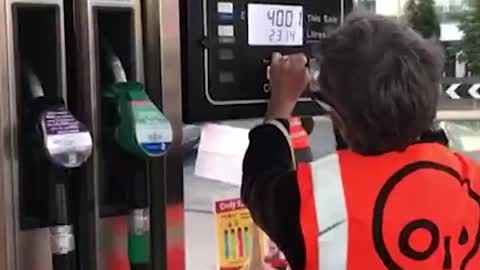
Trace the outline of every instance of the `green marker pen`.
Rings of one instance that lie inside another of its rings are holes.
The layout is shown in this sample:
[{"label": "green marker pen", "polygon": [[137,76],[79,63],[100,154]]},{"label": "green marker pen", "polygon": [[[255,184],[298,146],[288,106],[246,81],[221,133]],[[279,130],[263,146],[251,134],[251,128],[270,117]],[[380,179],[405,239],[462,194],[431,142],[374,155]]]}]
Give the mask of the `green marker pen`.
[{"label": "green marker pen", "polygon": [[244,246],[245,252],[243,253],[247,256],[249,256],[251,252],[250,249],[250,237],[248,227],[245,227],[244,230],[243,234],[244,240]]},{"label": "green marker pen", "polygon": [[231,245],[230,252],[231,250],[231,256],[234,260],[237,256],[237,245],[235,229],[231,229],[230,233]]}]

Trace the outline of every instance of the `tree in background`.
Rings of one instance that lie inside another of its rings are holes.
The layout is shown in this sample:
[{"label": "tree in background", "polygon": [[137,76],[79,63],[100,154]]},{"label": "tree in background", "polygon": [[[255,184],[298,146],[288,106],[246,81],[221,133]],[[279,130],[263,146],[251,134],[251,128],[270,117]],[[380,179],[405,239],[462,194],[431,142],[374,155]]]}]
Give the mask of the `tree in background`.
[{"label": "tree in background", "polygon": [[408,25],[413,29],[419,33],[426,38],[434,38],[439,39],[441,33],[439,20],[435,10],[434,0],[409,0],[405,6],[405,14]]},{"label": "tree in background", "polygon": [[462,56],[464,61],[468,63],[469,70],[475,75],[480,75],[480,0],[472,0],[471,3],[470,9],[468,10],[460,21],[460,29],[464,34],[462,39],[462,43],[461,47],[463,52]]},{"label": "tree in background", "polygon": [[419,25],[418,18],[419,18],[418,13],[418,11],[417,0],[408,0],[407,4],[406,2],[404,9],[405,8],[404,16],[408,24],[411,28],[416,29],[416,26]]}]

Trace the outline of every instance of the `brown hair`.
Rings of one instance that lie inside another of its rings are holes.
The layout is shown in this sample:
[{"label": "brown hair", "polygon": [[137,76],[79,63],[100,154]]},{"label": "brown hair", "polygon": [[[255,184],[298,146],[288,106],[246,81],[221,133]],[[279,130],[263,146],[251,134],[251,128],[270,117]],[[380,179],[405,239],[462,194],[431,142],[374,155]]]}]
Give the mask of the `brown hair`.
[{"label": "brown hair", "polygon": [[319,52],[321,74],[319,80],[322,90],[322,95],[341,117],[346,131],[345,138],[352,150],[364,154],[374,154],[403,149],[417,140],[422,133],[430,128],[435,118],[444,62],[443,51],[433,41],[425,39],[406,26],[381,16],[366,13],[354,12],[347,18],[345,23],[330,35],[322,45]]}]

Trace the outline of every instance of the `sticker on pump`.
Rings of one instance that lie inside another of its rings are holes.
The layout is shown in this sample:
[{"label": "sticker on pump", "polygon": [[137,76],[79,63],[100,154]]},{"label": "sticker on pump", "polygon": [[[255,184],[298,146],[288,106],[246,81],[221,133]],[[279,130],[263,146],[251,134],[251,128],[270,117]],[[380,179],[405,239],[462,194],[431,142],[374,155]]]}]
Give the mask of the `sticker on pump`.
[{"label": "sticker on pump", "polygon": [[228,22],[232,22],[233,20],[233,11],[234,9],[233,2],[218,2],[217,4],[217,8],[219,19],[222,21]]},{"label": "sticker on pump", "polygon": [[223,37],[233,37],[234,35],[234,26],[232,25],[219,25],[218,28],[218,36]]},{"label": "sticker on pump", "polygon": [[167,152],[171,145],[173,137],[171,126],[169,122],[151,101],[131,101],[134,119],[135,117],[135,132],[137,141],[146,153],[152,156],[161,156]]},{"label": "sticker on pump", "polygon": [[260,269],[290,269],[284,254],[280,250],[276,244],[259,228],[255,225],[249,212],[239,197],[214,201],[213,209],[215,219],[217,256],[217,269],[221,270]]},{"label": "sticker on pump", "polygon": [[217,9],[218,13],[231,14],[233,13],[234,5],[233,7],[233,2],[218,2],[217,5]]},{"label": "sticker on pump", "polygon": [[86,161],[90,155],[92,150],[92,137],[86,127],[80,122],[64,107],[59,107],[53,110],[49,110],[42,114],[41,119],[42,130],[46,148],[50,159],[55,163],[61,166],[69,168],[78,167]]}]

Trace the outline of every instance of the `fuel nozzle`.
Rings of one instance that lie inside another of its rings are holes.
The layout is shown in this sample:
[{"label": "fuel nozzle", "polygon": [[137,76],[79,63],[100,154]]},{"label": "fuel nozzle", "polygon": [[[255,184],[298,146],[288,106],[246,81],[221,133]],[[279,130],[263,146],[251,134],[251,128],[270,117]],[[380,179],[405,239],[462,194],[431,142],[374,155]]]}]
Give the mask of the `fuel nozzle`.
[{"label": "fuel nozzle", "polygon": [[79,122],[66,108],[63,99],[52,95],[46,96],[40,79],[28,63],[22,62],[22,73],[28,92],[26,96],[30,98],[29,111],[27,118],[26,132],[32,143],[30,147],[32,156],[37,156],[32,161],[35,165],[33,174],[40,175],[46,180],[44,185],[48,185],[48,192],[44,199],[48,201],[48,217],[51,245],[51,251],[54,270],[72,270],[76,268],[75,261],[75,241],[72,224],[69,220],[67,188],[68,176],[68,169],[79,167],[88,159],[92,151],[92,139],[90,133],[83,123]]},{"label": "fuel nozzle", "polygon": [[35,123],[40,129],[40,135],[43,140],[43,144],[46,155],[50,161],[60,167],[67,168],[75,168],[80,166],[85,163],[92,153],[93,144],[91,135],[85,125],[79,121],[68,111],[62,98],[51,96],[46,96],[42,84],[40,80],[33,70],[27,63],[23,63],[22,68],[28,88],[31,99],[31,121],[39,121]]},{"label": "fuel nozzle", "polygon": [[170,123],[150,99],[141,83],[127,80],[126,74],[120,59],[116,56],[108,42],[105,42],[104,47],[106,58],[114,76],[114,83],[109,86],[106,90],[102,92],[102,97],[116,105],[119,122],[114,129],[114,136],[116,141],[123,149],[140,158],[158,157],[164,155],[171,146],[172,138],[172,129]]},{"label": "fuel nozzle", "polygon": [[[172,140],[172,129],[170,123],[150,99],[144,87],[141,83],[128,79],[120,59],[115,53],[111,45],[104,38],[102,46],[107,64],[113,76],[113,81],[102,93],[102,97],[115,111],[117,120],[111,129],[114,140],[119,147],[129,154],[130,170],[145,170],[144,164],[147,159],[163,156],[171,146]],[[129,219],[128,252],[131,269],[143,269],[149,265],[149,221],[148,186],[146,174],[140,172],[130,180],[129,198],[130,210]]]}]

